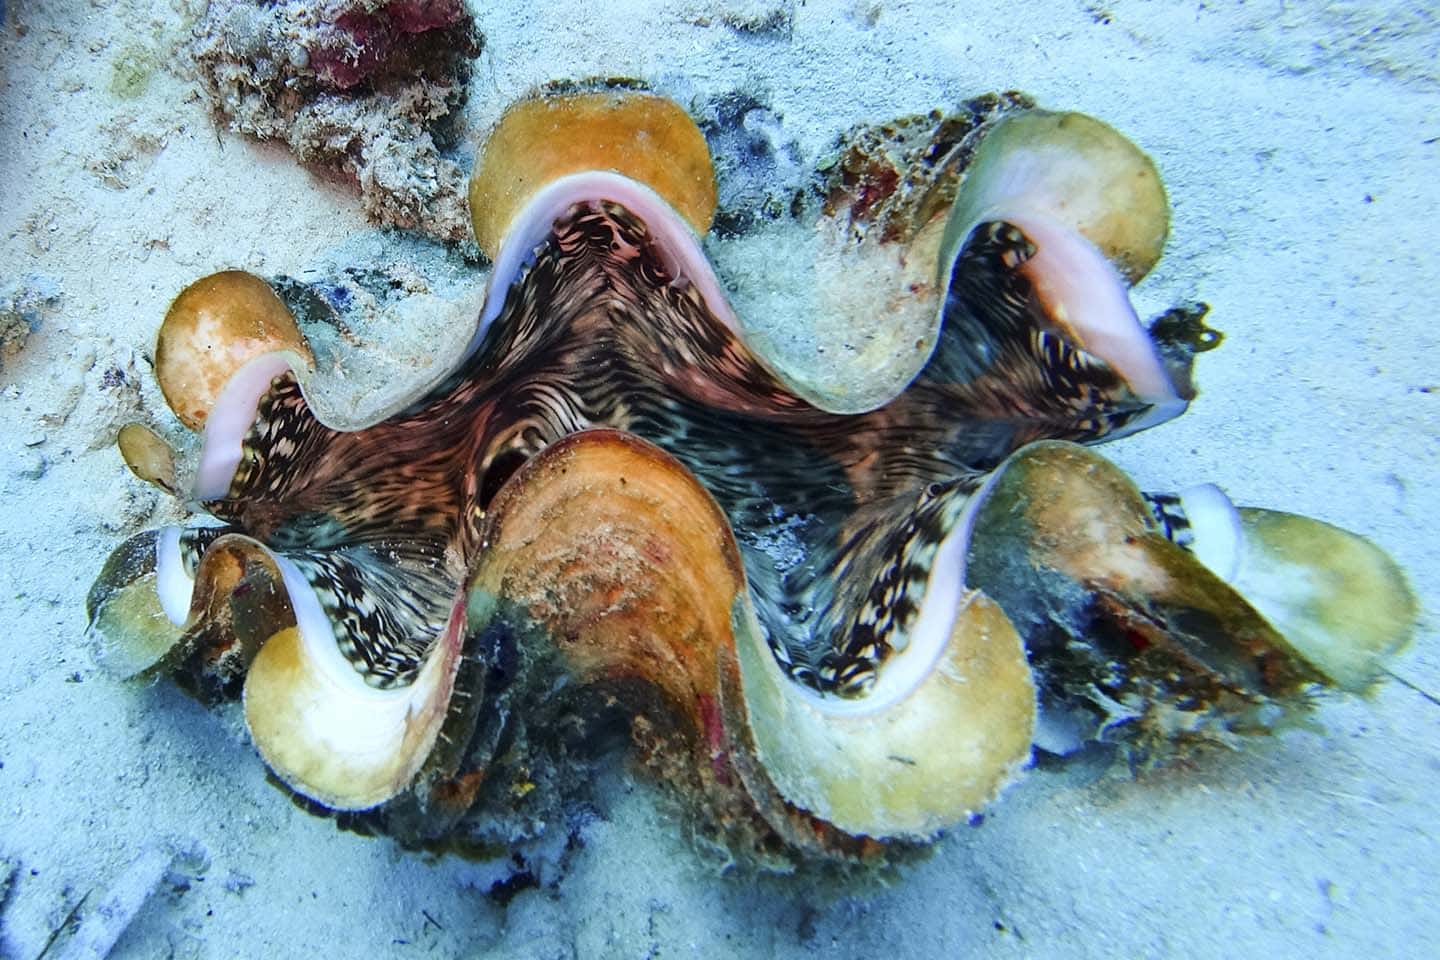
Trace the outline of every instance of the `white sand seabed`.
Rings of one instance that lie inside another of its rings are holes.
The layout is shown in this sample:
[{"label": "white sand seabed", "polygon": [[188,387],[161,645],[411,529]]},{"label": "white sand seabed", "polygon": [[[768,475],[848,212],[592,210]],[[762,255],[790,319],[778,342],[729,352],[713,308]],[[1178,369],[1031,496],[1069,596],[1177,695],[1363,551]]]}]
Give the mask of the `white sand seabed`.
[{"label": "white sand seabed", "polygon": [[[599,788],[599,814],[563,874],[501,906],[483,894],[492,872],[452,858],[436,860],[348,834],[295,808],[270,785],[234,711],[210,713],[169,684],[125,685],[97,670],[83,640],[85,591],[111,548],[131,532],[174,517],[174,508],[128,475],[111,442],[124,420],[164,409],[145,360],[167,303],[188,281],[225,266],[296,275],[320,262],[443,261],[413,242],[366,226],[352,192],[299,168],[286,152],[217,131],[192,80],[161,70],[135,99],[111,92],[114,63],[131,50],[171,51],[183,38],[184,3],[9,1],[0,55],[0,290],[35,277],[59,291],[21,350],[0,368],[0,887],[0,956],[33,959],[86,893],[90,904],[155,844],[177,844],[191,854],[118,941],[120,957],[464,956],[567,957],[713,956],[1440,957],[1440,706],[1393,682],[1368,701],[1327,701],[1316,728],[1137,778],[1099,763],[1029,773],[976,826],[947,838],[932,858],[883,882],[823,888],[782,878],[741,885],[694,856],[647,789],[618,772]],[[1022,88],[1048,106],[1093,112],[1130,135],[1157,159],[1176,211],[1168,254],[1136,294],[1143,316],[1181,298],[1207,299],[1226,344],[1199,361],[1200,398],[1183,419],[1106,449],[1150,489],[1214,479],[1239,501],[1307,513],[1370,535],[1404,564],[1425,607],[1419,638],[1394,669],[1417,687],[1440,693],[1433,607],[1440,567],[1434,479],[1440,476],[1440,328],[1434,319],[1440,213],[1440,34],[1435,15],[1401,3],[1079,2],[794,4],[791,36],[744,36],[717,23],[725,3],[632,1],[622,4],[488,4],[476,14],[488,39],[466,114],[473,141],[515,97],[548,78],[630,74],[688,98],[742,89],[762,95],[809,158],[850,125],[947,105],[991,89]],[[434,372],[465,340],[484,274],[453,265],[443,278],[418,280],[410,305],[329,354],[330,370],[377,406]],[[139,401],[100,382],[113,366],[146,385]]]}]

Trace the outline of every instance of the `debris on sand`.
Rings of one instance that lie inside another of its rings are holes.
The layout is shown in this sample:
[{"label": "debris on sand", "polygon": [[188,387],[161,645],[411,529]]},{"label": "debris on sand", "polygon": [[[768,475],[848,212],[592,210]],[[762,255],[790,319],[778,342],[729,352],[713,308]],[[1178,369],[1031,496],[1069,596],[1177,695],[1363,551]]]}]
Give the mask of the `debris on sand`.
[{"label": "debris on sand", "polygon": [[318,4],[304,0],[213,0],[195,26],[189,49],[212,107],[234,131],[262,140],[283,140],[301,162],[358,184],[365,214],[376,224],[414,230],[452,244],[469,237],[465,175],[444,153],[457,139],[453,126],[464,101],[473,58],[479,54],[484,40],[462,0],[331,0]]}]

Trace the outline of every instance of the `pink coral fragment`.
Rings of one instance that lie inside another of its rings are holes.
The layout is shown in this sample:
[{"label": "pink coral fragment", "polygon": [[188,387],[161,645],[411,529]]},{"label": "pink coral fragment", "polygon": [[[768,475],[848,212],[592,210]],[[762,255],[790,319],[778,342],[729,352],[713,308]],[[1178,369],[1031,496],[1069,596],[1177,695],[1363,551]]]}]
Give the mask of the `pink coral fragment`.
[{"label": "pink coral fragment", "polygon": [[332,30],[310,52],[311,65],[320,81],[339,89],[349,89],[383,71],[409,44],[410,39],[433,30],[453,27],[468,18],[461,0],[438,0],[431,2],[416,0],[394,0],[373,12],[351,9],[335,17]]}]

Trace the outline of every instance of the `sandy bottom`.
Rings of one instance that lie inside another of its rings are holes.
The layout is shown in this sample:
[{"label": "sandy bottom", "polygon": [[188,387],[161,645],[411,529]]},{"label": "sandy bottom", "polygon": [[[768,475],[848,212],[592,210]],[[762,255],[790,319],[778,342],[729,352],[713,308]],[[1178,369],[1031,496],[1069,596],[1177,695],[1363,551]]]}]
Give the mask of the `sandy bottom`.
[{"label": "sandy bottom", "polygon": [[[992,89],[1023,88],[1048,106],[1093,112],[1128,133],[1157,159],[1176,211],[1168,255],[1136,294],[1142,314],[1192,296],[1209,301],[1226,345],[1200,361],[1201,397],[1181,421],[1107,449],[1150,489],[1214,479],[1239,501],[1307,513],[1370,535],[1402,562],[1427,608],[1418,640],[1373,699],[1326,702],[1314,728],[1139,777],[1099,756],[1028,774],[975,826],[946,838],[927,862],[859,883],[735,882],[692,854],[649,789],[619,771],[601,785],[580,845],[509,900],[490,893],[495,867],[414,855],[300,812],[268,783],[235,712],[209,713],[168,684],[119,684],[94,667],[83,637],[85,592],[108,551],[127,534],[173,517],[175,507],[131,478],[111,445],[120,423],[148,416],[170,423],[148,373],[154,332],[169,300],[191,279],[226,266],[302,276],[327,264],[388,264],[416,278],[403,299],[345,341],[317,345],[323,366],[362,409],[380,408],[442,367],[467,336],[485,273],[435,247],[366,226],[352,192],[297,167],[286,152],[220,132],[172,50],[185,39],[187,3],[10,1],[0,42],[0,293],[30,317],[0,371],[0,956],[34,958],[69,917],[84,918],[132,861],[158,846],[187,850],[114,950],[121,957],[348,956],[793,956],[1439,956],[1440,706],[1414,690],[1440,691],[1432,608],[1440,566],[1434,483],[1440,472],[1440,332],[1435,320],[1439,80],[1436,19],[1407,5],[1155,2],[978,4],[629,2],[580,18],[556,4],[486,4],[477,18],[488,39],[465,118],[472,142],[516,96],[552,77],[638,75],[682,100],[744,90],[772,107],[781,139],[812,159],[848,126],[947,105]],[[793,31],[755,36],[726,28],[714,14],[733,7],[791,10]],[[170,64],[121,96],[114,71],[141,49]]]}]

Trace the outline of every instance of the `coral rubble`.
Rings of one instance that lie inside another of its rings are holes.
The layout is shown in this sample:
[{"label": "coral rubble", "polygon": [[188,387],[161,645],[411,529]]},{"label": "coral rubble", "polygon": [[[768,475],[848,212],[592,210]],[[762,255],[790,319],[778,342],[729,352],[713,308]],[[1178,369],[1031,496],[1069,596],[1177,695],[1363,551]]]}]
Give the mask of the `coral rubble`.
[{"label": "coral rubble", "polygon": [[211,106],[234,131],[262,140],[283,140],[300,161],[357,184],[366,215],[377,224],[416,230],[452,244],[468,238],[464,172],[444,154],[453,139],[448,127],[465,98],[472,60],[480,51],[484,40],[461,0],[331,0],[319,5],[293,0],[273,4],[256,0],[215,0],[196,24],[190,52]]}]

